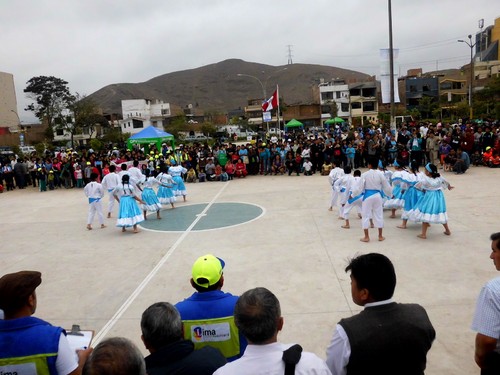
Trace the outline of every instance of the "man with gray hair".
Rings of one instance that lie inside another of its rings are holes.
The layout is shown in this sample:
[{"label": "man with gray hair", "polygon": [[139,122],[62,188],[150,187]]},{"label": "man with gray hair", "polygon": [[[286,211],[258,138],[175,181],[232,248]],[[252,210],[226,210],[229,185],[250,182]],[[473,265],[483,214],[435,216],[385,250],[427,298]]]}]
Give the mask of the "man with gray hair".
[{"label": "man with gray hair", "polygon": [[194,343],[190,340],[183,339],[182,324],[180,315],[176,308],[171,304],[166,302],[159,302],[152,305],[145,310],[142,315],[141,322],[142,339],[146,347],[151,354],[145,358],[146,366],[148,375],[161,375],[173,373],[178,374],[184,374],[211,375],[217,369],[226,363],[226,359],[219,350],[209,346],[203,347],[198,350],[194,350]]},{"label": "man with gray hair", "polygon": [[303,375],[307,374],[324,375],[331,374],[324,361],[312,353],[302,352],[302,348],[298,345],[282,344],[277,341],[278,332],[282,329],[284,321],[281,315],[280,304],[276,296],[266,288],[259,287],[245,292],[237,301],[234,312],[236,325],[241,333],[247,338],[248,345],[242,357],[225,365],[216,371],[213,375],[237,374],[241,375],[276,374],[294,374]]},{"label": "man with gray hair", "polygon": [[135,344],[123,337],[113,337],[100,342],[95,348],[87,360],[83,368],[83,375],[99,375],[103,374],[110,375],[120,375],[124,374],[131,375],[146,375],[146,370],[143,356]]}]

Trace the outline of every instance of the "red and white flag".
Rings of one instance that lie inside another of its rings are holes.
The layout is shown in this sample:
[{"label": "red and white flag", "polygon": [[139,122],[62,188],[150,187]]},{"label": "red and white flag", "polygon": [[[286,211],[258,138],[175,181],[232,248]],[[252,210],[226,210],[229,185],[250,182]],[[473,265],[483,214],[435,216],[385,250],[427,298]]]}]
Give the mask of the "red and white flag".
[{"label": "red and white flag", "polygon": [[273,94],[271,98],[270,98],[262,104],[262,110],[265,112],[270,111],[278,107],[278,90],[276,90]]}]

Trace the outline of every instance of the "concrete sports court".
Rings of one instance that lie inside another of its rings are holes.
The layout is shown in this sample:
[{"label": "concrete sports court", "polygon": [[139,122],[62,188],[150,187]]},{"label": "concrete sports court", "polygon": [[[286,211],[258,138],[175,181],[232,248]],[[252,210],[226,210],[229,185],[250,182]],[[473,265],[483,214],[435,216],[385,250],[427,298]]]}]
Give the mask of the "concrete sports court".
[{"label": "concrete sports court", "polygon": [[469,329],[479,289],[486,281],[499,275],[489,258],[490,250],[489,234],[500,230],[498,185],[500,170],[474,166],[464,175],[444,174],[456,189],[446,193],[452,236],[444,236],[441,225],[431,225],[427,241],[416,238],[421,225],[411,224],[407,230],[396,229],[401,220],[385,218],[385,242],[378,242],[373,228],[371,243],[361,243],[360,220],[352,218],[350,230],[341,229],[335,213],[328,211],[330,192],[327,176],[252,176],[227,182],[187,183],[188,202],[177,202],[176,209],[165,208],[158,223],[154,213],[137,234],[121,232],[115,225],[115,218],[105,219],[107,228],[101,230],[95,221],[93,231],[86,230],[87,201],[81,189],[40,192],[33,188],[0,194],[1,230],[0,275],[26,269],[42,271],[43,283],[37,290],[38,308],[35,315],[54,324],[69,328],[74,323],[96,331],[94,345],[105,336],[124,336],[132,340],[147,354],[140,339],[140,316],[150,304],[159,301],[177,302],[194,292],[189,283],[191,265],[198,256],[211,253],[226,260],[224,290],[237,294],[257,286],[265,286],[275,293],[281,302],[285,325],[279,339],[284,342],[295,342],[324,358],[335,325],[339,319],[361,311],[351,300],[349,275],[344,272],[347,259],[357,253],[382,252],[394,262],[398,279],[394,300],[422,304],[429,314],[438,335],[428,356],[427,374],[471,374],[480,372],[473,361],[474,333]]}]

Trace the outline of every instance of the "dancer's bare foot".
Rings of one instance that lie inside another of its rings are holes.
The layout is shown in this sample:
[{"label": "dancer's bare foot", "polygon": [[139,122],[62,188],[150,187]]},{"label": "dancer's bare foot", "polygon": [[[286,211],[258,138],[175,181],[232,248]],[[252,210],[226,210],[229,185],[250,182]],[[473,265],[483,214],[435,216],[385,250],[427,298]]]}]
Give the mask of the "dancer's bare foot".
[{"label": "dancer's bare foot", "polygon": [[443,233],[448,236],[451,235],[451,231],[448,230],[444,232]]},{"label": "dancer's bare foot", "polygon": [[391,214],[389,217],[390,218],[396,218],[396,215]]},{"label": "dancer's bare foot", "polygon": [[343,220],[345,219],[339,216],[338,219],[339,220]]},{"label": "dancer's bare foot", "polygon": [[379,236],[378,239],[378,241],[384,241],[385,239],[385,237],[381,236]]},{"label": "dancer's bare foot", "polygon": [[374,224],[370,224],[370,228],[374,228]]},{"label": "dancer's bare foot", "polygon": [[106,225],[102,224],[101,225],[101,229],[106,228]]},{"label": "dancer's bare foot", "polygon": [[91,225],[87,225],[87,227],[85,227],[89,230],[92,230],[92,226]]},{"label": "dancer's bare foot", "polygon": [[364,237],[359,240],[362,242],[369,242],[370,241],[369,237]]},{"label": "dancer's bare foot", "polygon": [[361,219],[362,217],[362,216],[359,212],[358,214],[358,218]]},{"label": "dancer's bare foot", "polygon": [[331,207],[329,207],[328,211],[332,211],[334,209]]},{"label": "dancer's bare foot", "polygon": [[122,227],[122,232],[126,232],[126,228],[124,227]]},{"label": "dancer's bare foot", "polygon": [[139,230],[138,229],[134,229],[133,231],[134,235],[135,233],[139,233]]},{"label": "dancer's bare foot", "polygon": [[348,225],[342,225],[341,228],[346,229],[350,229],[350,226]]},{"label": "dancer's bare foot", "polygon": [[407,229],[408,228],[404,225],[398,225],[397,228],[403,229]]},{"label": "dancer's bare foot", "polygon": [[418,235],[417,236],[417,237],[422,239],[426,239],[426,235],[420,234]]},{"label": "dancer's bare foot", "polygon": [[111,218],[111,213],[108,213],[107,216],[107,218]]},{"label": "dancer's bare foot", "polygon": [[156,218],[159,220],[163,219],[159,216]]}]

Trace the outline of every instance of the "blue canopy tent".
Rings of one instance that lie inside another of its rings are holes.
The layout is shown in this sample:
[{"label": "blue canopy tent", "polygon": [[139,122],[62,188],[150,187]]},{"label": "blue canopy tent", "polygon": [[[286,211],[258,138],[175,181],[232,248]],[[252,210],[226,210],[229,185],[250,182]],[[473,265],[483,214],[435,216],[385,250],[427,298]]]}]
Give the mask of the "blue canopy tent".
[{"label": "blue canopy tent", "polygon": [[173,135],[164,131],[158,129],[152,126],[150,126],[145,128],[141,131],[131,136],[127,141],[127,147],[130,151],[134,144],[141,144],[146,145],[146,147],[150,144],[155,144],[160,151],[162,143],[170,142],[172,149],[175,149],[175,140]]}]

